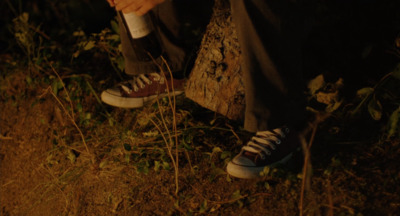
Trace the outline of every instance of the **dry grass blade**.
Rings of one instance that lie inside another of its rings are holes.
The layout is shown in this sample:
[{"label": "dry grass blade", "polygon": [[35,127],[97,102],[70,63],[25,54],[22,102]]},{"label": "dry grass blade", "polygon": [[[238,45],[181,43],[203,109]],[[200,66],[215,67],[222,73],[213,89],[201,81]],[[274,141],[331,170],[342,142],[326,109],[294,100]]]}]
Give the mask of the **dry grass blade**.
[{"label": "dry grass blade", "polygon": [[[170,108],[171,108],[173,121],[173,130],[174,136],[171,133],[167,125],[161,109],[160,108],[159,98],[157,96],[157,100],[159,111],[160,111],[161,121],[168,135],[168,140],[164,135],[160,127],[150,118],[151,121],[156,127],[158,129],[164,140],[168,150],[168,153],[172,161],[174,167],[175,179],[175,183],[176,187],[175,194],[177,194],[179,190],[179,159],[178,140],[178,136],[176,118],[176,98],[174,92],[175,91],[173,81],[171,83],[171,91],[168,81],[166,81],[166,84],[167,95]],[[154,58],[150,55],[153,61],[159,69],[161,74],[165,80],[167,80],[166,77],[165,72],[163,68],[160,64],[156,62]],[[163,56],[161,56],[162,63],[166,66],[171,79],[173,79],[172,72],[167,62]],[[173,137],[175,138],[175,158],[172,153]],[[171,94],[172,91],[172,96]]]},{"label": "dry grass blade", "polygon": [[[314,141],[314,140],[318,126],[318,125],[331,115],[328,113],[324,114],[318,113],[316,113],[316,118],[314,122],[310,124],[310,126],[304,130],[302,134],[300,134],[299,138],[302,146],[304,157],[304,162],[302,176],[302,177],[299,206],[299,215],[302,216],[304,212],[304,199],[305,193],[309,191],[311,187],[311,175],[312,167],[310,159],[310,149]],[[308,134],[309,130],[313,130],[309,141],[308,144],[305,138],[306,134]]]},{"label": "dry grass blade", "polygon": [[66,114],[69,118],[72,123],[77,130],[80,135],[81,138],[85,148],[86,152],[90,157],[92,161],[92,163],[94,163],[94,159],[91,153],[85,140],[85,138],[81,130],[73,118],[66,109],[62,103],[54,93],[49,89],[48,90],[60,105]]},{"label": "dry grass blade", "polygon": [[[71,110],[73,106],[71,98],[68,91],[67,90],[64,83],[62,79],[51,63],[49,63],[49,65],[59,80],[62,85],[63,88],[66,94],[67,98],[67,99],[70,104]],[[76,119],[75,118],[73,111],[72,110],[70,115],[74,118],[72,119]]]},{"label": "dry grass blade", "polygon": [[[151,118],[150,119],[150,120],[160,133],[166,145],[168,152],[169,157],[170,157],[173,164],[175,170],[176,186],[176,193],[177,193],[179,186],[178,188],[177,171],[177,166],[176,162],[172,153],[172,137],[170,136],[168,128],[165,128],[168,130],[168,134],[169,136],[167,140],[167,138],[164,134],[162,130],[156,122]],[[165,121],[162,117],[163,124],[165,125]]]},{"label": "dry grass blade", "polygon": [[[179,163],[178,138],[177,131],[176,112],[176,98],[174,92],[175,90],[173,81],[171,81],[172,99],[174,100],[171,100],[171,92],[169,89],[168,82],[166,82],[167,86],[167,90],[169,102],[170,108],[171,106],[173,121],[173,131],[175,135],[175,175],[176,185],[176,189],[175,193],[177,194],[179,190],[178,184],[179,182],[179,178],[178,180],[179,174],[179,166],[178,168]],[[161,56],[161,58],[163,62],[166,66],[171,79],[173,79],[173,75],[171,70],[168,64],[163,56]],[[161,67],[160,66],[161,72],[163,72]],[[165,76],[164,72],[162,74]]]},{"label": "dry grass blade", "polygon": [[328,216],[334,216],[334,206],[332,196],[332,186],[330,181],[328,179],[327,182],[328,195],[328,199],[329,207]]},{"label": "dry grass blade", "polygon": [[[76,124],[73,111],[69,112],[68,111],[63,104],[50,88],[50,87],[45,91],[49,91],[51,94],[56,100],[69,118],[72,123],[77,130],[82,140],[82,142],[85,148],[86,152],[90,157],[93,164],[95,163],[94,156],[91,154],[87,144],[85,140],[85,137],[78,125]],[[66,92],[67,97],[70,104],[71,110],[73,106],[72,101],[68,92],[66,88],[64,83],[58,73],[53,66],[49,63],[50,66],[52,70],[56,75],[61,83],[65,92]]]},{"label": "dry grass blade", "polygon": [[310,180],[311,176],[307,174],[311,169],[311,164],[309,160],[310,154],[309,150],[307,146],[307,143],[304,137],[304,135],[301,135],[300,138],[303,150],[304,156],[304,162],[302,176],[301,189],[300,193],[299,210],[299,215],[302,216],[304,211],[303,209],[304,203],[304,197],[307,187],[307,192],[310,187]]},{"label": "dry grass blade", "polygon": [[13,138],[12,137],[4,136],[0,134],[0,140],[12,140]]}]

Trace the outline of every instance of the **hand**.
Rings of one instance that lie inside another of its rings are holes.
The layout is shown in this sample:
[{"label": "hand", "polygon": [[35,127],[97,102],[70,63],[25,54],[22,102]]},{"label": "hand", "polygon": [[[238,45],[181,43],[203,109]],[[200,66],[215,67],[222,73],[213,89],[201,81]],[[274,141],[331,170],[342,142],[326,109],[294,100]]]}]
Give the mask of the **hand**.
[{"label": "hand", "polygon": [[[118,11],[122,11],[124,13],[130,13],[132,12],[139,16],[141,16],[145,14],[153,8],[159,4],[160,4],[166,0],[115,0],[114,1],[113,3]],[[109,2],[112,1],[114,0],[112,0],[108,0]]]},{"label": "hand", "polygon": [[111,7],[114,7],[115,6],[114,1],[115,0],[107,0],[107,1]]}]

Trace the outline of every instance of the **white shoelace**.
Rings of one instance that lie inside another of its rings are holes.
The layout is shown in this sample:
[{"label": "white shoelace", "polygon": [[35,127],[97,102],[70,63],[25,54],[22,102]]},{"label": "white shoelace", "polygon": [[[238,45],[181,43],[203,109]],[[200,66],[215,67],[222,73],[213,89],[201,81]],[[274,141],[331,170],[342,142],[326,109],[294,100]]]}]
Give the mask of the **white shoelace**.
[{"label": "white shoelace", "polygon": [[134,77],[133,78],[129,83],[132,87],[131,89],[129,86],[122,84],[120,84],[121,88],[126,92],[130,94],[132,90],[136,92],[139,91],[139,88],[145,88],[146,84],[148,85],[152,84],[152,80],[148,77],[153,77],[153,80],[156,81],[160,82],[160,84],[163,84],[164,82],[164,77],[163,77],[158,73],[151,73],[147,74],[141,74]]},{"label": "white shoelace", "polygon": [[270,149],[275,150],[277,145],[281,144],[281,140],[278,137],[278,135],[283,138],[285,138],[285,134],[283,130],[281,128],[277,128],[272,131],[265,131],[257,132],[247,144],[247,145],[242,147],[242,150],[246,151],[260,155],[262,159],[265,159],[265,155],[271,155],[271,153]]}]

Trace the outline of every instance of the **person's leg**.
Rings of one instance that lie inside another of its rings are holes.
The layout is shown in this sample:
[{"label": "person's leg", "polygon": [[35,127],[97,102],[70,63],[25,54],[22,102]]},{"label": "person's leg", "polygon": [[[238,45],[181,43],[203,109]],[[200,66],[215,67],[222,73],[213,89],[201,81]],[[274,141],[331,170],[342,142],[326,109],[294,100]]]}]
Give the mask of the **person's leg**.
[{"label": "person's leg", "polygon": [[245,129],[253,132],[271,129],[285,125],[297,124],[304,117],[303,112],[304,108],[303,93],[302,62],[301,49],[305,31],[301,12],[296,4],[288,0],[273,0],[269,1],[259,0],[233,0],[231,2],[233,19],[237,29],[240,44],[242,52],[245,87],[246,101]]},{"label": "person's leg", "polygon": [[282,0],[232,0],[231,3],[233,20],[237,29],[239,41],[242,53],[246,103],[245,120],[245,129],[252,132],[258,132],[248,144],[243,148],[241,153],[232,160],[228,165],[227,171],[232,175],[241,178],[252,178],[258,176],[259,172],[263,170],[264,166],[287,160],[291,153],[299,144],[294,128],[298,127],[303,123],[305,106],[303,95],[302,63],[301,48],[305,33],[302,14],[297,5],[298,1]]},{"label": "person's leg", "polygon": [[[179,37],[179,30],[181,26],[181,23],[178,17],[177,11],[172,1],[166,1],[159,5],[152,10],[152,15],[158,38],[163,51],[162,57],[166,58],[166,56],[171,56],[168,60],[169,65],[173,70],[181,68],[186,54],[184,47],[177,43],[176,42]],[[132,47],[127,30],[120,19],[120,17],[118,17],[119,22],[122,51],[125,62],[125,73],[132,76],[135,75],[150,73],[159,72],[158,66],[163,64],[161,57],[155,59],[156,62],[151,61],[141,62],[136,56],[135,50]]]},{"label": "person's leg", "polygon": [[[125,73],[134,77],[102,92],[101,97],[102,101],[113,106],[125,108],[138,108],[157,97],[162,97],[167,95],[168,87],[171,92],[173,86],[175,95],[183,93],[183,89],[184,79],[176,79],[177,77],[182,78],[182,73],[186,66],[190,53],[195,45],[186,43],[186,41],[194,41],[186,39],[187,33],[187,24],[197,24],[197,28],[204,29],[208,21],[211,14],[211,0],[198,0],[194,1],[178,0],[167,0],[152,10],[154,15],[156,30],[160,40],[164,51],[163,56],[167,61],[168,66],[172,71],[175,77],[168,77],[168,73],[161,57],[154,60],[157,62],[139,62],[132,47],[125,28],[120,21],[120,30],[123,54],[125,61]],[[167,76],[166,78],[159,74],[161,72],[159,68],[160,64]],[[197,13],[204,12],[201,14]]]},{"label": "person's leg", "polygon": [[[196,44],[192,44],[185,43],[188,41],[196,43],[201,41],[195,41],[186,37],[191,36],[186,33],[194,28],[204,30],[209,21],[211,15],[213,0],[196,0],[192,1],[182,0],[166,0],[166,1],[154,8],[152,11],[154,15],[154,23],[164,52],[163,56],[167,61],[169,66],[173,72],[181,72],[184,70],[193,48]],[[128,36],[120,21],[121,39],[123,54],[125,61],[125,72],[129,75],[136,75],[146,73],[154,72],[159,70],[157,66],[152,62],[141,62],[137,60],[135,53],[130,44]],[[157,63],[162,63],[161,59],[157,59]],[[187,25],[192,25],[191,27],[187,27]]]}]

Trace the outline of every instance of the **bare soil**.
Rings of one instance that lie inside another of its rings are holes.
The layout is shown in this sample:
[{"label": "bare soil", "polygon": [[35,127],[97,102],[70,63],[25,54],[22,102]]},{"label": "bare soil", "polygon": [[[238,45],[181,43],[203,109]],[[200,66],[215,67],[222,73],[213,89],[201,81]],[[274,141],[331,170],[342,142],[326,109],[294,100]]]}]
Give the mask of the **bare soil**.
[{"label": "bare soil", "polygon": [[[92,93],[78,98],[84,109],[74,113],[79,130],[75,127],[63,108],[69,105],[65,92],[62,88],[56,97],[51,94],[51,84],[39,77],[28,85],[26,71],[15,70],[1,76],[0,149],[0,215],[204,215],[298,215],[301,211],[306,215],[398,215],[400,204],[399,140],[381,141],[375,139],[363,140],[350,144],[329,144],[324,136],[330,133],[321,125],[311,152],[312,175],[308,177],[304,188],[302,179],[303,157],[300,151],[286,166],[272,169],[268,175],[255,180],[240,180],[229,177],[224,171],[227,161],[236,154],[249,135],[240,129],[240,122],[233,122],[200,107],[183,97],[177,98],[177,122],[179,143],[187,145],[179,147],[179,190],[176,194],[174,168],[162,137],[148,118],[156,120],[160,113],[158,107],[165,108],[165,122],[171,122],[171,114],[165,101],[137,110],[126,110],[109,108],[103,109]],[[86,123],[79,120],[80,113],[91,113],[92,117]],[[84,143],[79,131],[84,135]]]}]

